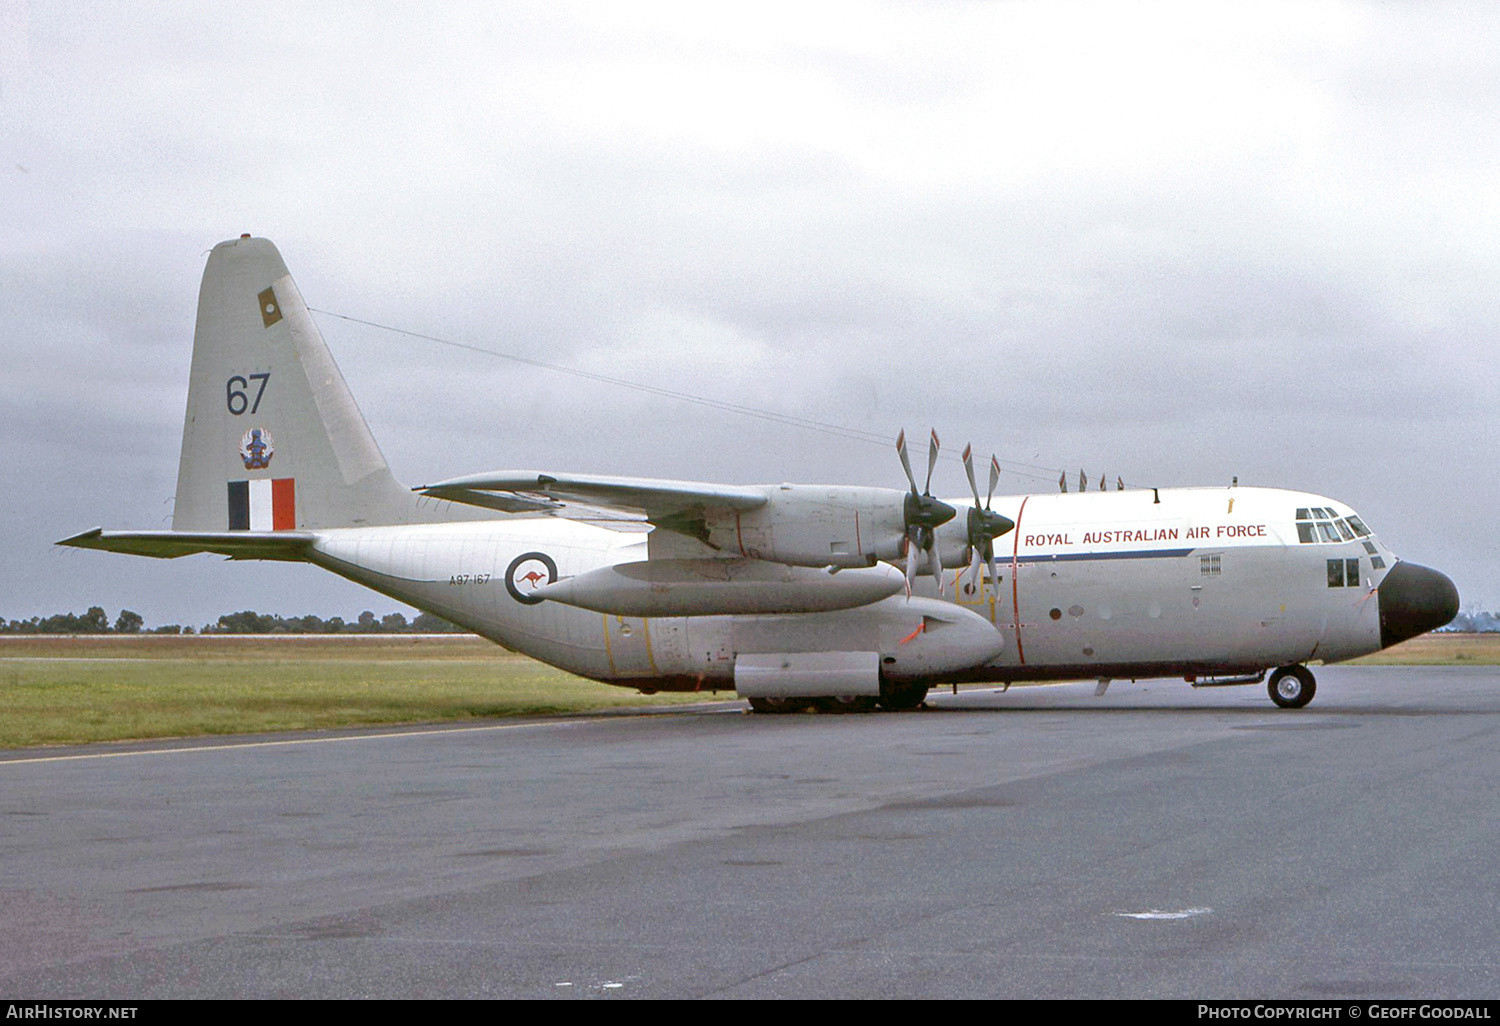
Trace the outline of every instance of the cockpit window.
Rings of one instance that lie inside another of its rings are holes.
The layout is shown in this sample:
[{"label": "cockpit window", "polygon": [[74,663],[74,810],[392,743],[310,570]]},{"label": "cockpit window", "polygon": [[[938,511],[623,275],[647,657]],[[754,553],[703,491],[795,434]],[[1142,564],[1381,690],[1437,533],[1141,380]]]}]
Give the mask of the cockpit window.
[{"label": "cockpit window", "polygon": [[1332,509],[1324,507],[1301,507],[1296,509],[1297,532],[1300,543],[1336,543],[1371,538],[1372,533],[1359,517],[1353,514],[1341,517]]},{"label": "cockpit window", "polygon": [[[1353,513],[1342,516],[1324,505],[1298,505],[1298,541],[1304,544],[1347,541],[1374,537],[1366,523]],[[1368,540],[1364,547],[1371,546]]]}]

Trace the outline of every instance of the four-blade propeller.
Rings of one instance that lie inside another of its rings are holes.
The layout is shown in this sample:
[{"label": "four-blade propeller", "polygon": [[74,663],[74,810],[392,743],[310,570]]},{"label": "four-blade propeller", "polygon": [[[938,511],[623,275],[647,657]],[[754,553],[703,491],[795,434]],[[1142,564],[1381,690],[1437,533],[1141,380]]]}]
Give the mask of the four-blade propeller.
[{"label": "four-blade propeller", "polygon": [[988,564],[991,582],[999,582],[993,543],[994,539],[1012,530],[1016,524],[1008,518],[991,510],[991,501],[1001,473],[997,458],[992,455],[988,492],[982,510],[973,467],[971,447],[966,445],[963,455],[963,462],[974,499],[974,507],[969,511],[967,525],[967,541],[971,552],[968,585],[971,589],[975,587],[982,558]]},{"label": "four-blade propeller", "polygon": [[923,491],[919,493],[911,468],[903,429],[897,438],[897,451],[911,488],[904,502],[904,520],[906,531],[906,579],[908,596],[915,581],[918,551],[928,552],[928,565],[937,583],[939,594],[943,593],[942,568],[935,541],[935,529],[951,520],[956,514],[956,509],[930,495],[930,484],[940,445],[935,429],[931,434],[927,477]]}]

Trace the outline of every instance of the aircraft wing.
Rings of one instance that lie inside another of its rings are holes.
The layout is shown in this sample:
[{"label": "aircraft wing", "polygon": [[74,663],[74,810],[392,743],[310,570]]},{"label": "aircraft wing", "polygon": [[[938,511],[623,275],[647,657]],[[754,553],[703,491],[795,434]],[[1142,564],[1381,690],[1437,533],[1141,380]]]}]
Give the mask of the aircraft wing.
[{"label": "aircraft wing", "polygon": [[584,475],[557,475],[531,471],[503,471],[451,479],[413,489],[427,496],[498,509],[497,502],[541,496],[554,502],[573,503],[644,515],[651,523],[690,534],[698,533],[686,525],[692,521],[701,521],[704,509],[750,510],[765,506],[768,500],[763,489],[674,480]]},{"label": "aircraft wing", "polygon": [[61,545],[118,552],[160,558],[172,558],[205,552],[221,554],[233,559],[303,560],[306,548],[316,537],[312,532],[283,530],[279,531],[182,532],[168,530],[124,532],[94,528],[55,543]]}]

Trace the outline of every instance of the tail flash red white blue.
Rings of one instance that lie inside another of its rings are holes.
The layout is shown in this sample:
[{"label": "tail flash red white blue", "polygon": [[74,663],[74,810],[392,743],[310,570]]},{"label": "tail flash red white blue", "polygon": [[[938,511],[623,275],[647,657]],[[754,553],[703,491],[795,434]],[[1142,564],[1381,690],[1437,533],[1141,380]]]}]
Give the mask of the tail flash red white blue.
[{"label": "tail flash red white blue", "polygon": [[296,524],[295,478],[228,481],[228,530],[265,531],[295,530]]}]

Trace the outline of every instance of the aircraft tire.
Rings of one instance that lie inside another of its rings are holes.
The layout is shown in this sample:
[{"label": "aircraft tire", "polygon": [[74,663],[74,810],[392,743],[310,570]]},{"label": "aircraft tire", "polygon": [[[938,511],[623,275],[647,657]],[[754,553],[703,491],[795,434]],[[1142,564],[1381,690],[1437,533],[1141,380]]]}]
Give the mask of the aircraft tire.
[{"label": "aircraft tire", "polygon": [[895,684],[882,680],[880,687],[879,706],[885,710],[894,712],[907,711],[917,708],[924,702],[929,690],[928,685],[908,683]]},{"label": "aircraft tire", "polygon": [[848,713],[861,713],[873,711],[877,702],[876,698],[869,696],[836,696],[820,698],[816,703],[820,711],[839,714]]},{"label": "aircraft tire", "polygon": [[1314,675],[1304,666],[1297,664],[1279,668],[1272,675],[1268,683],[1268,693],[1274,704],[1281,708],[1301,708],[1307,705],[1315,695],[1316,687]]},{"label": "aircraft tire", "polygon": [[807,709],[811,703],[809,699],[790,697],[752,697],[747,699],[753,712],[763,714],[785,714],[798,713]]}]

